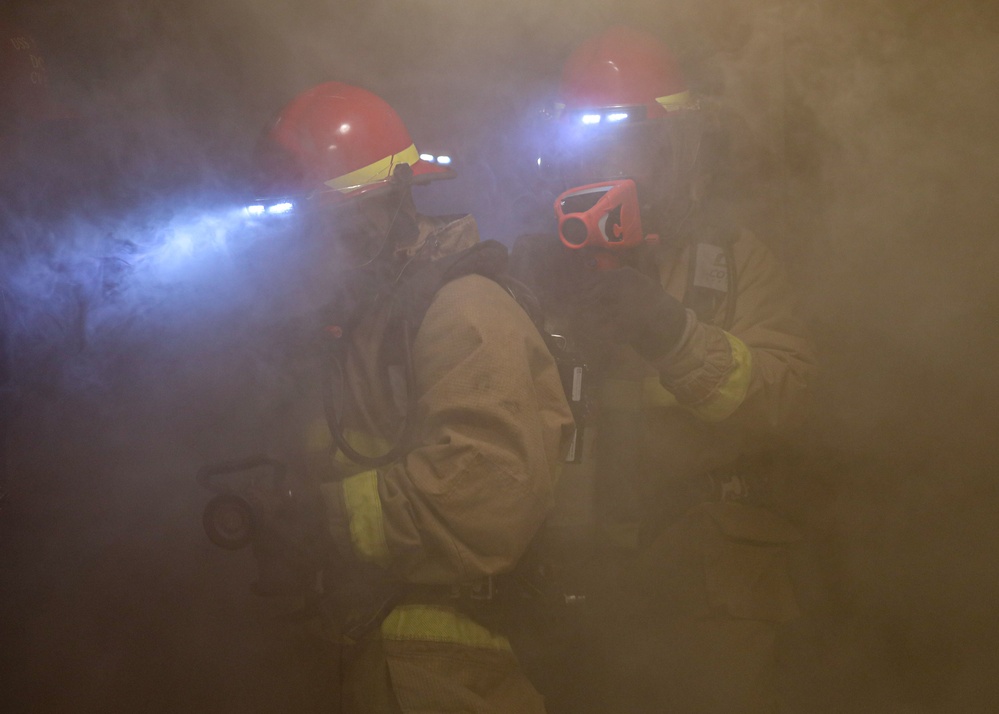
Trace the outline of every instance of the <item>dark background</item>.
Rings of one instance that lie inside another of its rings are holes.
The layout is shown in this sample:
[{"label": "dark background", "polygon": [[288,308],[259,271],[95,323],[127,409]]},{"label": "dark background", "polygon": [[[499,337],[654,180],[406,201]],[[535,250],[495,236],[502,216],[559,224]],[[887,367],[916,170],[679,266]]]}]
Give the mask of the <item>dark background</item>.
[{"label": "dark background", "polygon": [[[982,712],[999,705],[999,567],[997,413],[999,347],[996,225],[999,153],[999,10],[987,2],[705,1],[600,3],[457,0],[337,2],[49,0],[5,6],[14,19],[34,34],[45,54],[52,93],[69,114],[5,146],[4,289],[17,387],[0,521],[0,699],[8,711],[310,711],[329,679],[303,633],[277,624],[245,586],[255,578],[249,556],[224,554],[207,543],[198,521],[205,497],[191,477],[202,462],[255,451],[276,410],[295,398],[293,380],[274,368],[274,348],[253,333],[275,315],[261,305],[295,269],[282,244],[241,248],[225,227],[205,228],[199,210],[236,201],[256,137],[270,116],[301,89],[331,78],[362,84],[387,98],[402,115],[419,147],[454,155],[461,178],[421,190],[416,199],[427,211],[472,211],[485,236],[505,240],[549,220],[532,172],[538,109],[549,99],[563,60],[581,39],[613,22],[633,22],[658,33],[677,52],[694,88],[726,105],[732,119],[745,222],[784,258],[821,352],[823,367],[811,425],[789,458],[798,474],[787,508],[808,536],[796,562],[805,618],[787,631],[783,675],[792,712]],[[219,237],[225,245],[160,264],[149,247],[185,233]],[[130,242],[135,271],[118,287],[103,256]]]}]

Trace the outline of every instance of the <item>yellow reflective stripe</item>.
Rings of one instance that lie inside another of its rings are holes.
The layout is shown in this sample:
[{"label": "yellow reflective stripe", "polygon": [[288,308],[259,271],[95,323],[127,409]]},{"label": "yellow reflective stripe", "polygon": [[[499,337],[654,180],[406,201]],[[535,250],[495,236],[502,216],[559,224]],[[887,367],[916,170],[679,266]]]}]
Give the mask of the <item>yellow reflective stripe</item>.
[{"label": "yellow reflective stripe", "polygon": [[402,151],[374,162],[364,167],[325,182],[326,185],[335,190],[346,191],[379,181],[385,180],[390,177],[395,166],[401,163],[409,163],[412,167],[419,159],[419,153],[414,143]]},{"label": "yellow reflective stripe", "polygon": [[361,559],[381,565],[388,565],[389,553],[385,534],[382,508],[378,491],[378,476],[376,470],[368,470],[342,480],[343,499],[347,512],[352,543],[356,553]]},{"label": "yellow reflective stripe", "polygon": [[725,335],[730,345],[733,367],[723,383],[716,389],[714,394],[702,403],[690,408],[702,420],[710,422],[722,421],[733,413],[745,399],[749,387],[752,371],[752,358],[750,350],[741,340],[726,332]]},{"label": "yellow reflective stripe", "polygon": [[667,112],[675,111],[683,109],[691,109],[696,107],[696,103],[693,99],[689,91],[682,92],[662,97],[657,97],[655,101],[661,105]]},{"label": "yellow reflective stripe", "polygon": [[417,604],[397,606],[382,623],[381,632],[384,639],[402,641],[428,641],[499,650],[512,651],[510,643],[506,637],[496,634],[465,616],[450,608]]}]

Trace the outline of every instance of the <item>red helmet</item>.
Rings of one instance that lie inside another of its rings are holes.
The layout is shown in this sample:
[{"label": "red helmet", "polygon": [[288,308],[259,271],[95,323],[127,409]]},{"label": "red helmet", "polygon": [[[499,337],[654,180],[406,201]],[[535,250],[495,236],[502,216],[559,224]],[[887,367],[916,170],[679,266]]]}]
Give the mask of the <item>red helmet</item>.
[{"label": "red helmet", "polygon": [[560,91],[560,111],[571,116],[583,115],[583,121],[587,123],[630,121],[661,118],[673,112],[694,109],[698,106],[691,94],[675,59],[668,49],[653,35],[624,26],[616,26],[588,39],[573,52],[564,66]]},{"label": "red helmet", "polygon": [[300,195],[336,203],[389,186],[397,166],[408,163],[413,180],[418,183],[455,176],[450,169],[422,159],[401,119],[385,101],[369,91],[339,82],[328,82],[303,92],[287,105],[265,132],[258,151],[259,184],[257,188],[261,195],[269,197]]},{"label": "red helmet", "polygon": [[618,25],[584,41],[569,57],[563,69],[560,91],[558,156],[551,162],[559,168],[564,185],[571,186],[629,179],[635,181],[643,223],[660,235],[670,235],[681,225],[701,195],[694,192],[707,165],[700,159],[706,124],[699,102],[693,96],[672,53],[652,34]]}]

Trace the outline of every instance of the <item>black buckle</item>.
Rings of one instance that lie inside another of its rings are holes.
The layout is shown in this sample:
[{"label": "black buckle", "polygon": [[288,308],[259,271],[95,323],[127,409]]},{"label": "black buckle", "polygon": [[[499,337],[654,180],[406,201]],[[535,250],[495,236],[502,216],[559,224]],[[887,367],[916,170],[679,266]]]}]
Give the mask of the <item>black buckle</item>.
[{"label": "black buckle", "polygon": [[489,601],[493,599],[496,592],[492,576],[487,576],[479,580],[469,583],[458,584],[451,587],[451,597],[456,600],[465,598],[475,601]]},{"label": "black buckle", "polygon": [[492,576],[487,577],[471,584],[468,590],[469,597],[473,600],[478,600],[483,601],[492,600],[495,592],[494,583]]}]

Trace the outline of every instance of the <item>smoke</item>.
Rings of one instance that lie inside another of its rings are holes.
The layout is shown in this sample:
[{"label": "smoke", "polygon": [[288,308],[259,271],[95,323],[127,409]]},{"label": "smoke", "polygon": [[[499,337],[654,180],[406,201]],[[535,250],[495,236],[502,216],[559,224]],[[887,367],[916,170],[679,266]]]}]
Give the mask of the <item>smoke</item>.
[{"label": "smoke", "polygon": [[995,224],[998,14],[986,3],[766,1],[596,3],[458,0],[127,2],[48,0],[9,7],[44,48],[53,95],[72,115],[5,144],[3,295],[21,400],[4,520],[3,593],[4,667],[14,706],[103,710],[156,700],[160,708],[260,711],[314,707],[300,664],[316,660],[244,596],[252,565],[212,550],[198,529],[202,502],[192,474],[205,461],[258,451],[281,410],[296,399],[295,365],[272,331],[299,318],[306,305],[292,278],[304,265],[288,235],[248,231],[239,212],[253,146],[262,127],[285,102],[307,86],[334,79],[360,84],[387,98],[403,117],[418,147],[453,156],[460,178],[416,190],[417,203],[427,212],[474,212],[484,235],[511,243],[519,231],[551,225],[531,172],[538,112],[551,97],[564,58],[582,38],[610,23],[629,22],[657,31],[678,54],[693,86],[728,108],[745,220],[785,261],[821,350],[823,366],[811,429],[790,458],[800,475],[792,509],[810,536],[801,596],[809,619],[792,637],[791,702],[806,711],[980,711],[995,703],[996,629],[990,600],[995,584],[994,406],[999,395]]},{"label": "smoke", "polygon": [[787,15],[787,86],[791,136],[788,224],[809,238],[808,256],[796,266],[824,353],[825,375],[817,395],[816,452],[811,462],[816,499],[809,517],[826,577],[825,594],[816,607],[827,623],[820,662],[838,678],[858,682],[859,690],[831,695],[833,709],[903,707],[917,711],[972,711],[994,706],[997,694],[991,687],[974,687],[996,663],[987,653],[999,632],[985,622],[994,578],[979,560],[997,545],[990,523],[995,500],[984,495],[997,463],[990,441],[997,384],[990,357],[996,346],[994,285],[982,275],[994,271],[997,249],[988,237],[998,216],[991,196],[999,186],[991,168],[998,150],[992,131],[999,106],[983,89],[996,80],[996,13],[980,4],[900,6],[805,3]]}]

